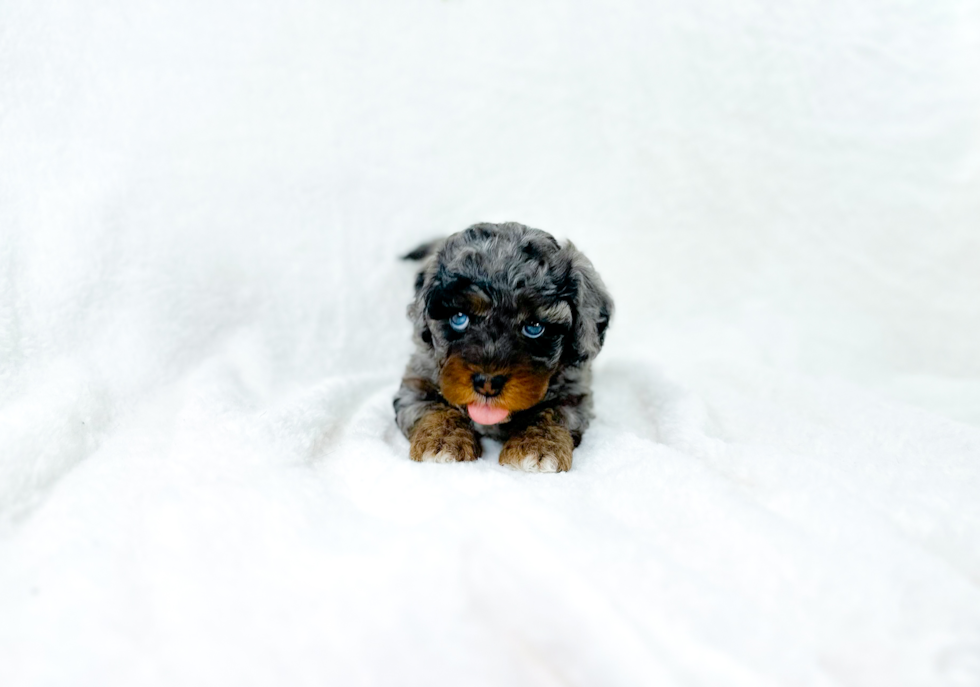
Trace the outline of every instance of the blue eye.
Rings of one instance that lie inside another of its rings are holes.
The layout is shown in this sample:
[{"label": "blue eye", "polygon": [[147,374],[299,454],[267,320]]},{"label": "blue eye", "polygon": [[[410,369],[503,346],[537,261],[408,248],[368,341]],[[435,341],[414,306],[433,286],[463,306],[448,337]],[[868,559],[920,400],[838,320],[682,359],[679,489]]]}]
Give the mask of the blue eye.
[{"label": "blue eye", "polygon": [[524,325],[522,331],[524,335],[529,338],[538,338],[543,334],[545,327],[539,323],[532,323]]},{"label": "blue eye", "polygon": [[449,323],[453,330],[460,332],[464,331],[467,327],[469,323],[469,318],[465,313],[460,312],[449,318]]}]

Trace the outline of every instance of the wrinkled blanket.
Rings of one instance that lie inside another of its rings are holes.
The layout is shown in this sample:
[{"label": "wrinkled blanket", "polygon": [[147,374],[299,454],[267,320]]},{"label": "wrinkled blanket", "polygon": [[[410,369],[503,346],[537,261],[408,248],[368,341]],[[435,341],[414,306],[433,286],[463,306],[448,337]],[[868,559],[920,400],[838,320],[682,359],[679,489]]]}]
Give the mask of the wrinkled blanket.
[{"label": "wrinkled blanket", "polygon": [[[0,685],[974,685],[980,684],[980,226],[980,13],[970,0],[921,3],[542,2],[90,2],[7,0],[0,8]],[[593,261],[617,301],[617,313],[595,367],[596,418],[565,475],[524,474],[500,467],[495,443],[472,465],[414,464],[390,405],[411,347],[406,311],[414,268],[396,257],[421,241],[482,221],[518,220],[573,240]]]}]

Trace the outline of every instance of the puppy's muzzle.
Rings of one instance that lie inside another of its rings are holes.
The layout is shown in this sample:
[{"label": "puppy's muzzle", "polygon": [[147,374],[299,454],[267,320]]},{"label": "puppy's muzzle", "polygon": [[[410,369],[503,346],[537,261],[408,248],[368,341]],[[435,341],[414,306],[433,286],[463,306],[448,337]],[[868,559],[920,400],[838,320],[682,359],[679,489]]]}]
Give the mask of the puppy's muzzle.
[{"label": "puppy's muzzle", "polygon": [[[503,421],[509,413],[522,411],[530,408],[542,400],[546,393],[551,375],[549,371],[535,369],[526,364],[513,364],[506,367],[491,367],[467,362],[457,355],[452,355],[444,363],[439,375],[439,388],[442,395],[450,404],[468,409],[471,417],[480,424],[496,424]],[[485,409],[494,409],[494,414],[487,414]],[[474,408],[478,417],[474,417]]]},{"label": "puppy's muzzle", "polygon": [[491,398],[500,395],[508,378],[506,375],[489,375],[481,373],[476,373],[472,375],[473,388],[479,394],[485,397]]}]

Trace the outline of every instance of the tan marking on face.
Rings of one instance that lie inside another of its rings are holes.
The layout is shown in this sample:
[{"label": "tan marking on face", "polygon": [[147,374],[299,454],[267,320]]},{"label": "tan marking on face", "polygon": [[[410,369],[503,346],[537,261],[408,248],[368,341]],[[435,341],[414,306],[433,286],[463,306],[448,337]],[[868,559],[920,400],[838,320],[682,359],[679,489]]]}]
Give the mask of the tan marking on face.
[{"label": "tan marking on face", "polygon": [[466,292],[465,297],[471,313],[481,316],[488,314],[492,306],[492,301],[479,287],[473,286]]},{"label": "tan marking on face", "polygon": [[[511,412],[515,412],[528,409],[540,402],[547,391],[551,375],[546,371],[537,371],[528,366],[521,365],[509,368],[484,369],[466,362],[457,356],[452,356],[447,361],[440,374],[440,392],[449,402],[460,407],[479,401],[493,407],[503,408]],[[472,376],[477,373],[489,375],[504,375],[508,378],[499,395],[488,399],[477,394],[473,387]]]},{"label": "tan marking on face", "polygon": [[439,381],[441,395],[451,403],[457,406],[465,406],[477,400],[477,396],[472,384],[472,375],[477,371],[457,356],[451,356],[446,362],[441,371]]},{"label": "tan marking on face", "polygon": [[553,305],[539,309],[536,315],[538,321],[544,323],[548,323],[570,325],[573,321],[571,308],[567,302],[561,301]]},{"label": "tan marking on face", "polygon": [[539,372],[527,367],[522,367],[512,368],[502,374],[508,374],[508,379],[504,386],[500,395],[495,399],[499,405],[513,412],[524,410],[532,407],[543,399],[547,390],[551,375],[546,372]]}]

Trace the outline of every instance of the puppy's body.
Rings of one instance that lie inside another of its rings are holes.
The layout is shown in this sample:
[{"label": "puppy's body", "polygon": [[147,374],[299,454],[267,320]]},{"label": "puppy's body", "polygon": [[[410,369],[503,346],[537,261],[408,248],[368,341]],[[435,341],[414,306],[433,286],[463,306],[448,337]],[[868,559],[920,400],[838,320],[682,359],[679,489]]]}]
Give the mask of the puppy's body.
[{"label": "puppy's body", "polygon": [[481,454],[479,435],[503,441],[500,463],[532,471],[558,471],[570,469],[572,448],[578,445],[591,419],[590,363],[601,348],[613,305],[592,265],[570,242],[562,246],[547,233],[515,223],[475,225],[440,242],[421,246],[406,257],[426,260],[417,276],[415,298],[409,308],[416,346],[394,404],[398,426],[411,442],[412,459],[442,462],[473,460]]}]

